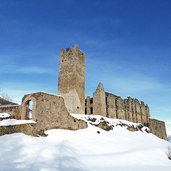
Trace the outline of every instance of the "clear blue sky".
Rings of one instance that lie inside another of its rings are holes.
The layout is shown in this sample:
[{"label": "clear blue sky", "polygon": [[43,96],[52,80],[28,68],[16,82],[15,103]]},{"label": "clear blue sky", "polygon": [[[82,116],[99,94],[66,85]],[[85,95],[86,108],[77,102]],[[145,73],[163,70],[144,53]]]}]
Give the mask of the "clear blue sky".
[{"label": "clear blue sky", "polygon": [[99,81],[103,83],[106,91],[112,92],[124,98],[131,96],[144,101],[149,104],[152,117],[166,121],[171,133],[171,0],[165,0],[93,0],[25,0],[0,0],[0,83],[0,87],[16,101],[20,101],[23,95],[26,93],[37,91],[46,91],[52,93],[57,93],[57,75],[59,59],[59,52],[60,48],[72,47],[76,43],[86,56],[86,94],[91,95],[95,89]]}]

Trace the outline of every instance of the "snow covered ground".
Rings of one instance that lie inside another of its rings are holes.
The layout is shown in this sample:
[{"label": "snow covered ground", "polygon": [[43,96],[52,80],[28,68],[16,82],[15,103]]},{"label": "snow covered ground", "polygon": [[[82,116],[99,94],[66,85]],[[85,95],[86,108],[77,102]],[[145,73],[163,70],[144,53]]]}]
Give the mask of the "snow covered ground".
[{"label": "snow covered ground", "polygon": [[32,123],[37,123],[31,120],[22,120],[10,119],[6,119],[1,121],[0,122],[0,126],[4,126],[15,125],[23,124]]},{"label": "snow covered ground", "polygon": [[[132,132],[128,131],[125,127],[115,126],[113,130],[107,132],[99,128],[89,124],[88,128],[76,131],[64,130],[59,129],[57,130],[50,130],[46,132],[49,136],[45,137],[32,137],[19,133],[8,135],[0,136],[0,171],[72,171],[138,171],[171,171],[171,160],[168,159],[168,154],[171,149],[171,143],[158,138],[152,134],[140,131]],[[119,120],[109,119],[113,123],[117,123]],[[81,117],[85,119],[85,116],[76,116],[77,117]],[[97,116],[97,122],[101,116]]]}]

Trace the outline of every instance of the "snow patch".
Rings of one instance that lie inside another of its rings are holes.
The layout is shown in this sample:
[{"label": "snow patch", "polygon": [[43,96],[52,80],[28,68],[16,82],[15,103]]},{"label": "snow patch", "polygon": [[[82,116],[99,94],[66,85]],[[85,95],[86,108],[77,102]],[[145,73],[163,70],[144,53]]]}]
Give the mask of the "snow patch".
[{"label": "snow patch", "polygon": [[18,107],[20,105],[1,105],[0,108],[9,107]]},{"label": "snow patch", "polygon": [[7,113],[0,113],[0,118],[9,118],[11,115]]},{"label": "snow patch", "polygon": [[[152,134],[142,133],[141,131],[131,132],[120,126],[116,126],[112,131],[106,131],[89,124],[88,128],[75,131],[70,130],[54,129],[45,132],[49,135],[46,137],[33,137],[25,135],[21,133],[17,133],[9,135],[0,136],[0,150],[1,154],[0,163],[0,170],[5,171],[11,170],[14,171],[65,171],[107,171],[135,171],[133,170],[143,171],[147,170],[154,171],[171,171],[171,160],[169,160],[169,149],[171,149],[171,143],[161,139]],[[96,118],[96,123],[98,123],[102,116],[94,116],[70,114],[73,116],[86,121],[89,117]],[[111,119],[103,117],[107,121],[116,125],[121,122],[132,125],[133,123],[128,121]],[[92,122],[90,118],[88,123]]]},{"label": "snow patch", "polygon": [[31,120],[22,120],[10,119],[7,119],[0,121],[0,126],[4,126],[17,125],[24,124],[33,123],[37,123],[35,121]]}]

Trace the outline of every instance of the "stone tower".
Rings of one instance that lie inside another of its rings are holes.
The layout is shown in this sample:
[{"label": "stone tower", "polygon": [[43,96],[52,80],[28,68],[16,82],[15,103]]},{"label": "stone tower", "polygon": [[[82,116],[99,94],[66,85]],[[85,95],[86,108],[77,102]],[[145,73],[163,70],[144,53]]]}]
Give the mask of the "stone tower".
[{"label": "stone tower", "polygon": [[84,113],[85,111],[85,59],[84,54],[80,51],[76,45],[74,45],[73,48],[74,49],[66,48],[66,50],[62,49],[60,51],[60,62],[59,66],[58,85],[58,95],[59,95],[63,96],[67,108],[69,112],[74,113]]},{"label": "stone tower", "polygon": [[93,114],[97,114],[99,115],[106,116],[106,94],[103,86],[101,82],[98,84],[98,86],[96,90],[93,94]]}]

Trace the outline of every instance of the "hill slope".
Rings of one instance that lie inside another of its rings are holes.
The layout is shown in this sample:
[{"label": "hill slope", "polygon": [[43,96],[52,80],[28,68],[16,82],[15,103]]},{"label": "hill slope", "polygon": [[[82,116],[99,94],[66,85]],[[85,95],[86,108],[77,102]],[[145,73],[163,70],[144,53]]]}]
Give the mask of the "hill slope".
[{"label": "hill slope", "polygon": [[[37,137],[37,138],[18,133],[19,134],[6,135],[0,137],[0,170],[3,171],[11,170],[16,171],[72,171],[111,171],[115,170],[120,171],[130,171],[137,170],[142,171],[146,170],[155,171],[171,171],[171,160],[168,159],[168,152],[171,148],[171,144],[168,142],[158,138],[152,134],[150,134],[145,131],[138,131],[132,132],[116,123],[121,123],[121,121],[112,119],[107,119],[110,125],[115,123],[114,130],[106,131],[90,124],[90,120],[88,128],[76,131],[64,130],[50,130],[46,132],[49,136],[45,137]],[[87,118],[83,115],[75,115],[75,117],[87,120]],[[96,122],[98,122],[101,116],[92,116],[96,118]],[[129,123],[125,121],[127,125],[132,123]]]}]

